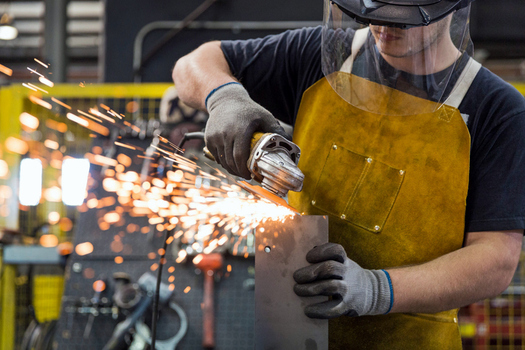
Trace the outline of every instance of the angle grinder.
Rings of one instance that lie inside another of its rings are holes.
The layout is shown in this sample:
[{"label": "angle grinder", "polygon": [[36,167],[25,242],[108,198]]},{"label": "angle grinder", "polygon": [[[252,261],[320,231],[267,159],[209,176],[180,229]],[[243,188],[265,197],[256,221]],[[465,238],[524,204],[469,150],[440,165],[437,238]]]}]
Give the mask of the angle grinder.
[{"label": "angle grinder", "polygon": [[278,134],[272,133],[268,133],[264,134],[259,132],[254,134],[251,145],[251,153],[247,165],[253,179],[261,184],[263,188],[281,197],[285,197],[289,190],[300,192],[302,189],[304,179],[304,175],[297,166],[300,156],[300,149],[297,145]]},{"label": "angle grinder", "polygon": [[[295,209],[289,206],[284,199],[290,190],[297,192],[301,191],[303,186],[304,175],[297,165],[300,157],[300,148],[294,143],[279,134],[273,133],[266,133],[256,132],[253,136],[251,142],[251,151],[247,166],[254,180],[260,183],[262,187],[252,185],[244,181],[236,182],[245,190],[257,196],[286,207],[297,213]],[[196,133],[187,133],[179,146],[182,148],[184,141],[195,138],[204,138],[204,133],[200,132]],[[206,157],[214,161],[216,160],[205,146],[203,150]]]},{"label": "angle grinder", "polygon": [[294,208],[289,206],[287,202],[283,199],[290,191],[301,192],[303,185],[304,175],[298,167],[300,155],[300,148],[294,143],[279,134],[273,133],[264,133],[258,132],[253,135],[251,143],[251,152],[247,164],[248,169],[251,173],[253,179],[261,184],[262,188],[251,185],[243,180],[238,184],[250,193],[264,198],[298,213]]}]

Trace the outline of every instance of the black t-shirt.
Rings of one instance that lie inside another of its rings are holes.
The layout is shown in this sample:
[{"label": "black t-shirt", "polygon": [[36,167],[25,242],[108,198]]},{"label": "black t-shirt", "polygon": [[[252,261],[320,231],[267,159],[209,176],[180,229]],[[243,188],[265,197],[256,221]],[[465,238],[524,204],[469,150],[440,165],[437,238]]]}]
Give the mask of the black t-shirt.
[{"label": "black t-shirt", "polygon": [[[525,99],[516,89],[483,67],[476,77],[459,107],[460,113],[469,115],[468,126],[471,137],[471,152],[469,190],[467,200],[465,228],[467,232],[525,229]],[[278,119],[293,126],[302,96],[305,90],[324,76],[321,70],[321,27],[287,31],[281,34],[257,39],[242,41],[223,41],[221,46],[233,74],[243,84],[253,99],[267,109]]]}]

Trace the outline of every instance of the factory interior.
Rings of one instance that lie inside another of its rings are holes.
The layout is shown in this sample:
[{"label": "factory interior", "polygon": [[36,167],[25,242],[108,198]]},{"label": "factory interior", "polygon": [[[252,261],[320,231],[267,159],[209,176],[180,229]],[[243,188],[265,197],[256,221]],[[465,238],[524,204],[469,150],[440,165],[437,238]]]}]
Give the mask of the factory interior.
[{"label": "factory interior", "polygon": [[[310,302],[294,294],[294,271],[306,264],[306,252],[333,237],[330,222],[346,218],[333,217],[332,213],[307,215],[286,201],[289,187],[278,193],[264,174],[244,182],[213,161],[204,142],[208,112],[184,104],[171,75],[176,61],[211,40],[245,40],[323,24],[323,0],[177,0],[0,0],[0,350],[97,349],[207,349],[230,350],[253,349],[328,349],[330,321],[307,318],[302,309]],[[471,3],[469,24],[475,60],[525,96],[525,2],[521,0],[477,0]],[[501,294],[460,307],[456,322],[462,348],[468,350],[525,349],[525,255],[522,251],[511,282]],[[300,151],[294,143],[280,137],[289,163],[301,170]],[[345,177],[334,173],[333,177],[344,182]],[[302,159],[309,158],[306,147]]]}]

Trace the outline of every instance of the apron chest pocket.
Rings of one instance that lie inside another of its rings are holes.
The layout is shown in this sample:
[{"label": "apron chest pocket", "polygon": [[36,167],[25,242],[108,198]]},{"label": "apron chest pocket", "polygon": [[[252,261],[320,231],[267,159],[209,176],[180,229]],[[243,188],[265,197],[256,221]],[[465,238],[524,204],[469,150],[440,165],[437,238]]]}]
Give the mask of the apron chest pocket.
[{"label": "apron chest pocket", "polygon": [[360,227],[372,232],[381,232],[396,199],[405,176],[405,171],[390,166],[375,159],[355,153],[333,143],[316,186],[311,204],[315,207]]}]

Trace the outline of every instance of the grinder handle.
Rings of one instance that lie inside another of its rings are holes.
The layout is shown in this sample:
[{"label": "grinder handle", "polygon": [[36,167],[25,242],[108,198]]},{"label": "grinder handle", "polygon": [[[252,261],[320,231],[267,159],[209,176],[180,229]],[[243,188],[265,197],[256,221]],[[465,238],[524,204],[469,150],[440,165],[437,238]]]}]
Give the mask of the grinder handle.
[{"label": "grinder handle", "polygon": [[255,132],[252,137],[250,147],[251,152],[255,147],[257,143],[261,138],[264,134],[265,133],[259,132]]},{"label": "grinder handle", "polygon": [[[250,150],[253,150],[255,146],[260,139],[264,134],[265,133],[259,132],[255,132],[252,137],[250,146]],[[214,161],[216,161],[214,157],[206,146],[203,149],[203,151],[206,157],[211,160]]]}]

